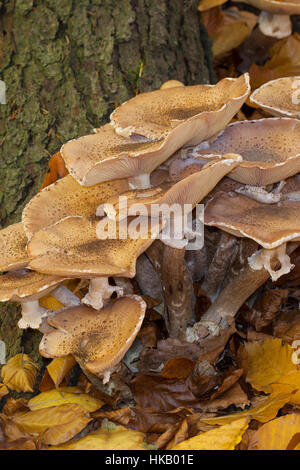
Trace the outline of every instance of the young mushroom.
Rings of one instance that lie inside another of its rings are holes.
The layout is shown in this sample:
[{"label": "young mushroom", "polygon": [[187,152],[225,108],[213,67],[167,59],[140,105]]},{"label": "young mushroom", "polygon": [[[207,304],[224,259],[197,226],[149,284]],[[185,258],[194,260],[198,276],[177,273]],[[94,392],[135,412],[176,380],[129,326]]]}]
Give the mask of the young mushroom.
[{"label": "young mushroom", "polygon": [[250,97],[250,102],[261,108],[269,114],[273,116],[280,116],[300,119],[300,76],[294,76],[292,77],[285,77],[270,81],[264,84],[255,90]]},{"label": "young mushroom", "polygon": [[[174,87],[141,94],[125,103],[114,111],[111,116],[112,122],[97,130],[96,134],[82,137],[71,141],[62,146],[61,153],[70,173],[82,186],[88,186],[101,182],[121,178],[130,178],[131,188],[150,188],[150,173],[184,145],[198,143],[213,136],[226,126],[244,103],[250,91],[249,76],[245,74],[237,79],[224,79],[216,85],[205,85]],[[142,139],[135,136],[143,136]]]},{"label": "young mushroom", "polygon": [[96,376],[103,378],[104,383],[108,382],[110,375],[130,347],[139,331],[143,321],[146,309],[146,304],[141,297],[134,295],[128,295],[117,300],[101,310],[95,310],[86,306],[82,306],[66,309],[48,319],[48,323],[52,328],[45,333],[39,347],[41,355],[48,358],[61,357],[73,354],[80,365]]},{"label": "young mushroom", "polygon": [[2,302],[9,301],[20,302],[22,307],[22,317],[18,323],[19,328],[24,329],[28,328],[37,329],[41,326],[42,320],[48,315],[48,311],[39,305],[39,299],[56,288],[65,278],[60,277],[53,275],[48,275],[26,270],[18,270],[1,275],[0,280],[0,301]]},{"label": "young mushroom", "polygon": [[225,130],[221,132],[211,144],[203,143],[196,147],[189,155],[195,158],[208,158],[211,153],[214,159],[216,154],[222,154],[231,152],[240,154],[243,158],[242,163],[227,176],[241,183],[256,186],[264,186],[278,182],[296,174],[300,171],[300,120],[289,118],[266,118],[264,119],[249,121],[240,121],[230,124]]},{"label": "young mushroom", "polygon": [[292,24],[290,19],[290,15],[300,15],[300,4],[299,0],[239,0],[245,3],[255,7],[261,10],[261,13],[259,17],[259,27],[263,34],[280,39],[292,35]]}]

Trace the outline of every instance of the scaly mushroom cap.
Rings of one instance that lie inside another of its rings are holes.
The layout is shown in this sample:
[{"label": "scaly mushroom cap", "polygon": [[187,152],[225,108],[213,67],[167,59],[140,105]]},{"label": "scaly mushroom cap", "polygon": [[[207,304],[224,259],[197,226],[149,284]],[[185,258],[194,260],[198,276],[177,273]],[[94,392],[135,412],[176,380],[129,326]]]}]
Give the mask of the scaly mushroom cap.
[{"label": "scaly mushroom cap", "polygon": [[249,76],[246,74],[236,79],[226,78],[215,85],[200,85],[169,88],[141,94],[124,103],[111,114],[111,122],[117,133],[128,137],[132,134],[139,134],[154,139],[166,138],[171,134],[175,136],[179,132],[184,132],[186,135],[179,148],[188,143],[201,138],[198,142],[203,140],[203,129],[212,136],[226,125],[241,107],[249,94]]},{"label": "scaly mushroom cap", "polygon": [[16,271],[5,274],[0,277],[0,302],[9,301],[21,302],[29,300],[35,300],[48,293],[52,290],[65,279],[57,276],[47,275],[32,271],[20,270],[21,271]]},{"label": "scaly mushroom cap", "polygon": [[28,245],[28,252],[31,260],[29,264],[30,268],[44,273],[70,277],[90,278],[108,276],[115,276],[134,277],[136,261],[139,255],[153,243],[155,238],[151,238],[151,234],[148,234],[149,238],[127,239],[122,238],[101,240],[97,236],[96,231],[98,222],[81,217],[67,217],[54,225],[35,233]]},{"label": "scaly mushroom cap", "polygon": [[[167,205],[178,204],[184,207],[184,204],[191,204],[193,208],[198,203],[208,194],[225,175],[229,173],[241,163],[242,159],[241,155],[232,154],[228,154],[206,164],[205,168],[199,167],[198,171],[188,176],[164,190],[159,187],[146,190],[138,190],[126,192],[122,196],[127,196],[127,205],[128,209],[136,204],[145,206],[148,216],[150,216],[153,205],[169,204]],[[119,199],[115,197],[107,201],[103,207],[108,216],[113,219],[115,214],[119,214]],[[128,215],[135,215],[130,213]]]},{"label": "scaly mushroom cap", "polygon": [[160,160],[164,161],[170,155],[166,152],[164,140],[154,142],[150,141],[135,141],[121,136],[116,133],[111,125],[107,124],[101,128],[94,134],[81,137],[70,141],[63,145],[61,152],[70,174],[83,186],[89,186],[119,178],[127,178],[138,175],[142,173],[150,173],[154,168],[160,164]]},{"label": "scaly mushroom cap", "polygon": [[213,154],[214,159],[216,154],[222,154],[231,152],[240,154],[243,158],[243,162],[234,170],[229,174],[230,178],[242,183],[252,185],[259,185],[263,186],[283,180],[299,172],[300,170],[300,121],[295,119],[285,118],[268,118],[264,119],[249,121],[239,121],[231,124],[222,132],[217,137],[211,145],[203,147],[196,148],[192,154],[195,157],[199,156],[208,158],[208,154]]},{"label": "scaly mushroom cap", "polygon": [[67,176],[50,185],[33,197],[23,210],[22,219],[25,231],[30,240],[33,234],[69,216],[76,216],[91,217],[95,215],[98,206],[108,198],[126,191],[129,189],[128,181],[124,179],[111,181],[92,186],[88,188],[83,187],[70,175]]},{"label": "scaly mushroom cap", "polygon": [[296,118],[300,119],[300,107],[299,100],[293,99],[294,95],[300,88],[300,76],[296,77],[285,77],[270,81],[266,83],[254,91],[254,92],[250,97],[250,102],[261,108],[268,113],[274,116],[282,116]]},{"label": "scaly mushroom cap", "polygon": [[282,0],[234,0],[239,1],[246,3],[255,7],[263,11],[266,11],[277,14],[290,15],[300,15],[300,0],[288,0],[290,1]]},{"label": "scaly mushroom cap", "polygon": [[[67,143],[62,147],[61,152],[70,173],[81,185],[88,186],[101,182],[119,178],[128,178],[143,175],[148,175],[172,155],[180,148],[187,144],[195,144],[212,137],[227,125],[245,101],[250,91],[248,73],[237,79],[224,79],[215,86],[207,85],[202,85],[191,87],[178,87],[142,94],[125,103],[112,114],[118,116],[119,110],[125,111],[125,118],[129,117],[133,126],[128,133],[120,132],[119,127],[114,130],[110,124],[104,126],[93,135],[85,136]],[[151,138],[159,140],[154,141],[134,140],[138,134],[143,134],[142,130],[138,127],[140,122],[144,122],[147,129],[153,122],[154,127],[162,129],[156,134],[151,134]]]},{"label": "scaly mushroom cap", "polygon": [[128,295],[117,300],[101,310],[97,310],[84,306],[80,306],[67,309],[49,318],[48,323],[54,328],[44,335],[39,348],[41,355],[48,358],[61,357],[72,354],[92,373],[101,376],[108,372],[119,363],[133,342],[143,322],[146,306],[141,297],[134,295]]},{"label": "scaly mushroom cap", "polygon": [[0,231],[0,272],[7,271],[11,271],[23,268],[27,266],[28,261],[28,257],[26,248],[28,241],[27,237],[24,231],[22,223],[18,223],[9,226]]},{"label": "scaly mushroom cap", "polygon": [[300,238],[300,202],[287,198],[280,202],[275,204],[270,204],[262,203],[242,195],[230,195],[223,192],[218,192],[206,205],[204,216],[204,220],[206,225],[217,227],[227,232],[239,237],[247,237],[252,239],[267,249],[273,249],[289,241],[298,241]]}]

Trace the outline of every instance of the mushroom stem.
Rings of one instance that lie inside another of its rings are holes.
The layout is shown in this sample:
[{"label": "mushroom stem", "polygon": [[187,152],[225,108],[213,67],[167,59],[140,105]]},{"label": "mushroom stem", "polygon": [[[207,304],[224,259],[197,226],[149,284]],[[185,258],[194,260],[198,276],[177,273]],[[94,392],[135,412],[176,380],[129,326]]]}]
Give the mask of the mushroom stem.
[{"label": "mushroom stem", "polygon": [[48,311],[40,306],[38,300],[33,300],[21,303],[22,309],[22,317],[17,324],[20,329],[28,329],[26,328],[38,329],[42,323],[42,319],[46,317]]},{"label": "mushroom stem", "polygon": [[221,284],[224,279],[237,246],[237,238],[230,234],[222,231],[221,238],[218,245],[216,252],[206,274],[204,281],[201,287],[207,295],[211,297],[216,294]]},{"label": "mushroom stem", "polygon": [[[248,259],[249,264],[252,269],[256,271],[265,268],[271,276],[273,283],[277,280],[283,275],[289,273],[294,266],[290,261],[289,255],[286,254],[286,243],[272,249],[263,249],[256,252],[251,256]],[[277,260],[281,267],[275,271],[270,264],[273,260]]]},{"label": "mushroom stem", "polygon": [[128,182],[131,189],[146,189],[151,188],[150,177],[150,173],[144,173],[134,177],[128,178]]},{"label": "mushroom stem", "polygon": [[281,39],[290,36],[292,33],[292,25],[291,20],[289,15],[280,14],[276,14],[266,11],[262,11],[259,16],[258,20],[259,24],[259,28],[264,35],[277,38],[277,39]]},{"label": "mushroom stem", "polygon": [[118,286],[113,286],[109,285],[108,277],[98,277],[100,278],[91,279],[89,286],[89,291],[86,295],[81,301],[83,303],[92,307],[97,310],[99,310],[105,306],[108,302],[114,292],[116,292],[118,297],[123,295],[123,289]]},{"label": "mushroom stem", "polygon": [[59,301],[66,307],[70,307],[78,305],[80,305],[80,299],[70,290],[65,286],[64,285],[60,285],[53,291],[52,291],[51,295]]},{"label": "mushroom stem", "polygon": [[148,249],[147,254],[157,271],[162,283],[165,303],[165,319],[170,337],[179,337],[181,332],[185,331],[189,324],[192,324],[194,317],[194,303],[195,303],[192,280],[189,272],[185,264],[185,248],[178,249],[162,244],[159,240]]},{"label": "mushroom stem", "polygon": [[[186,340],[189,342],[197,342],[199,338],[198,330],[203,329],[203,326],[207,326],[207,322],[210,322],[210,329],[211,334],[217,336],[219,333],[220,327],[225,329],[228,325],[227,318],[233,318],[247,299],[261,286],[269,279],[270,274],[263,266],[258,270],[253,270],[248,263],[237,276],[233,277],[220,293],[212,305],[202,317],[200,321],[194,324],[193,327],[186,330]],[[297,248],[298,243],[290,243],[287,248],[287,251],[289,255]]]}]

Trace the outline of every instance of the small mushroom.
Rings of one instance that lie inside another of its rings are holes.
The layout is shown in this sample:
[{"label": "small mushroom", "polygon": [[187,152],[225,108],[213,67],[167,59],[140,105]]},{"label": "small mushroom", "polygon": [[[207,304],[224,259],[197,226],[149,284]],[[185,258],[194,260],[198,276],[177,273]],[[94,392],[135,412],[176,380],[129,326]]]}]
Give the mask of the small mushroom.
[{"label": "small mushroom", "polygon": [[280,39],[292,35],[292,26],[290,18],[290,15],[300,15],[300,5],[299,0],[287,0],[289,1],[281,0],[239,0],[245,3],[255,7],[261,10],[261,13],[259,17],[259,27],[263,34]]},{"label": "small mushroom", "polygon": [[127,179],[117,180],[102,183],[86,188],[81,186],[70,174],[50,185],[46,187],[30,200],[23,210],[22,217],[24,228],[28,238],[30,239],[34,233],[51,225],[69,216],[76,216],[91,217],[95,216],[97,208],[100,203],[111,197],[122,193],[129,189],[129,185]]},{"label": "small mushroom", "polygon": [[204,158],[208,158],[210,153],[214,159],[216,154],[222,154],[231,152],[240,154],[243,158],[241,164],[228,175],[232,179],[245,184],[257,186],[263,186],[281,181],[289,177],[294,175],[300,171],[300,120],[289,118],[266,118],[264,119],[249,121],[240,121],[230,124],[225,130],[221,132],[211,144],[204,143],[195,148],[193,152],[190,152],[190,156]]},{"label": "small mushroom", "polygon": [[285,77],[270,81],[264,84],[253,92],[250,98],[250,102],[261,108],[269,114],[273,116],[281,116],[300,119],[300,76],[295,76],[293,77]]},{"label": "small mushroom", "polygon": [[123,357],[133,342],[142,325],[146,308],[146,304],[140,296],[130,295],[122,297],[101,310],[95,310],[86,306],[73,307],[62,311],[48,319],[48,323],[52,328],[43,337],[39,348],[41,355],[48,358],[61,357],[73,354],[79,363],[91,373],[103,378],[104,383],[108,381],[111,373]]},{"label": "small mushroom", "polygon": [[0,231],[0,272],[18,270],[26,267],[28,262],[28,257],[27,253],[26,248],[28,242],[26,234],[23,227],[22,223],[19,223],[8,226]]},{"label": "small mushroom", "polygon": [[18,270],[2,275],[0,278],[0,301],[2,302],[9,301],[20,302],[22,307],[22,317],[18,323],[19,328],[25,329],[28,328],[39,329],[43,319],[48,315],[48,311],[40,306],[38,301],[41,297],[54,290],[56,286],[62,282],[65,278],[52,275],[47,275],[32,271],[26,270]]}]

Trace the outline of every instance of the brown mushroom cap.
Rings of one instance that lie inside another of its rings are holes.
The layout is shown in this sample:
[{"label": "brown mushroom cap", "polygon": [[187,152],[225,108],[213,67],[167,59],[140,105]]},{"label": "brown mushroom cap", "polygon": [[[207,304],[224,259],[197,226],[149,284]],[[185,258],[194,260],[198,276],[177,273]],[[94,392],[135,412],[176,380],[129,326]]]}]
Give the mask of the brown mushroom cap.
[{"label": "brown mushroom cap", "polygon": [[82,305],[77,307],[69,308],[49,318],[48,323],[54,328],[44,335],[39,348],[41,355],[48,358],[53,357],[61,357],[72,354],[93,374],[101,375],[110,370],[119,363],[133,342],[141,326],[147,306],[140,296],[128,295],[117,300],[106,307],[98,311]]},{"label": "brown mushroom cap", "polygon": [[290,1],[282,0],[234,0],[239,1],[246,3],[255,7],[263,11],[266,11],[277,14],[294,15],[300,15],[300,0],[288,0]]},{"label": "brown mushroom cap", "polygon": [[0,231],[0,271],[9,271],[14,270],[21,269],[27,266],[28,261],[28,257],[26,248],[28,241],[26,234],[23,227],[22,223],[18,223],[9,226]]},{"label": "brown mushroom cap", "polygon": [[286,118],[266,118],[264,119],[249,121],[240,121],[230,124],[225,130],[221,132],[209,147],[202,150],[196,148],[192,155],[195,157],[200,156],[208,158],[208,154],[221,154],[232,152],[242,154],[243,162],[229,174],[230,178],[242,183],[252,185],[268,185],[285,179],[299,172],[300,170],[300,121],[296,119]]},{"label": "brown mushroom cap", "polygon": [[25,271],[15,271],[2,275],[0,279],[0,302],[9,301],[22,302],[28,300],[35,300],[41,297],[41,294],[45,295],[66,279],[57,276],[47,275],[32,271]]},{"label": "brown mushroom cap", "polygon": [[137,257],[155,241],[149,233],[149,238],[130,239],[132,238],[99,240],[96,233],[97,222],[81,217],[67,217],[54,225],[35,233],[28,245],[28,251],[30,258],[29,267],[40,272],[57,275],[70,277],[91,278],[95,277],[114,276],[134,277]]},{"label": "brown mushroom cap", "polygon": [[[242,159],[240,155],[232,154],[227,154],[206,164],[205,168],[199,167],[197,172],[193,173],[166,189],[158,187],[146,190],[135,190],[127,192],[122,195],[127,197],[127,204],[128,208],[135,204],[142,204],[147,208],[148,216],[150,216],[153,205],[169,204],[167,205],[178,204],[184,207],[184,204],[191,204],[193,208],[198,203],[208,194],[225,175],[229,173],[241,163]],[[119,207],[119,199],[115,197],[107,201],[104,206],[104,210],[110,218],[111,217],[108,208],[113,205],[117,215]]]},{"label": "brown mushroom cap", "polygon": [[230,195],[223,192],[218,192],[206,205],[204,216],[205,224],[210,226],[214,226],[234,235],[240,237],[247,237],[252,239],[267,249],[275,248],[289,241],[300,239],[300,220],[299,216],[300,206],[300,201],[294,201],[290,199],[286,199],[276,204],[267,204],[259,202],[242,195]]},{"label": "brown mushroom cap", "polygon": [[[247,98],[249,91],[249,78],[246,74],[236,79],[226,78],[215,85],[199,85],[170,88],[141,94],[124,103],[111,114],[111,122],[117,133],[128,137],[132,134],[139,134],[152,139],[160,139],[176,133],[176,128],[183,126],[182,131],[186,133],[186,140],[178,148],[197,139],[203,138],[203,125],[212,137],[216,133],[215,129],[222,129],[233,117]],[[192,126],[192,132],[188,129]],[[190,121],[195,121],[192,125]],[[200,132],[200,137],[196,135]]]},{"label": "brown mushroom cap", "polygon": [[91,217],[95,215],[98,206],[108,198],[126,191],[130,188],[127,179],[110,181],[92,186],[88,188],[83,187],[70,175],[68,175],[47,187],[32,198],[23,210],[22,219],[25,231],[29,239],[31,238],[34,233],[51,225],[68,216],[76,216]]},{"label": "brown mushroom cap", "polygon": [[282,116],[300,119],[300,104],[295,103],[293,99],[293,93],[295,93],[295,87],[294,85],[298,83],[298,90],[300,87],[300,76],[296,77],[285,77],[270,81],[264,84],[253,92],[253,93],[250,97],[250,102],[258,106],[268,113],[274,116]]}]

